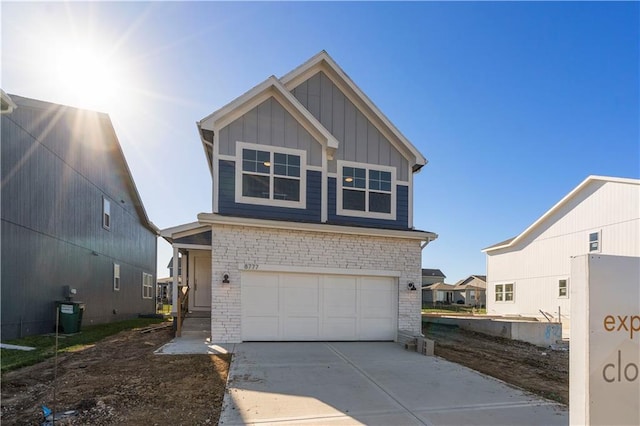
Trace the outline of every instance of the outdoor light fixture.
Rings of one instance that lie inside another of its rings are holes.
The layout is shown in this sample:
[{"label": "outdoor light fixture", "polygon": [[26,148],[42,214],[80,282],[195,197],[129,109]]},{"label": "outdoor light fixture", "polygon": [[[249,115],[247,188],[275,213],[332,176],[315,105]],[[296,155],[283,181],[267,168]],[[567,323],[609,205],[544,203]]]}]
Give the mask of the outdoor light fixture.
[{"label": "outdoor light fixture", "polygon": [[407,285],[407,289],[411,291],[416,291],[417,289],[413,282],[409,282]]},{"label": "outdoor light fixture", "polygon": [[228,284],[230,283],[229,278],[229,274],[224,272],[223,277],[222,283],[224,284]]}]

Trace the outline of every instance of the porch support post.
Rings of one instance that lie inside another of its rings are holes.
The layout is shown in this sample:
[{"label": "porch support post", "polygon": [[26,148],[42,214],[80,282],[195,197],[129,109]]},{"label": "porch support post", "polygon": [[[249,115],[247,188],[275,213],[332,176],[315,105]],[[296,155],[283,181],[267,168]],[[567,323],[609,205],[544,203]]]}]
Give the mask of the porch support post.
[{"label": "porch support post", "polygon": [[179,275],[179,259],[178,257],[179,253],[179,249],[174,246],[173,249],[173,267],[172,296],[172,316],[176,317],[179,304],[179,289],[178,285]]}]

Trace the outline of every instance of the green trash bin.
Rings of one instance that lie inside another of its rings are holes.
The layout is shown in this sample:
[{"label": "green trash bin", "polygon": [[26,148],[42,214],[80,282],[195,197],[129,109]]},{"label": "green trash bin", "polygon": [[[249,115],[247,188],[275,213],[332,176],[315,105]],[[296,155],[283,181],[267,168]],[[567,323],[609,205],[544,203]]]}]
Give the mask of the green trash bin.
[{"label": "green trash bin", "polygon": [[56,301],[56,306],[59,317],[59,330],[66,334],[70,334],[79,332],[81,327],[83,313],[84,313],[85,306],[83,302],[71,301]]}]

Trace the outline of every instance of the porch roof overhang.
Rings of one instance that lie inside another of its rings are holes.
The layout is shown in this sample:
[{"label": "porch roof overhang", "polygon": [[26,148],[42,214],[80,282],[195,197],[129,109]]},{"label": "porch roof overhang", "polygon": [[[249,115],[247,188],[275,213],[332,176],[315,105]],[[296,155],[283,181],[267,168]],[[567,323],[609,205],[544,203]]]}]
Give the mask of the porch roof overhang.
[{"label": "porch roof overhang", "polygon": [[185,237],[205,232],[210,231],[210,227],[202,224],[198,222],[193,222],[184,224],[173,227],[167,228],[160,230],[160,236],[166,240],[169,244],[173,244],[174,240]]}]

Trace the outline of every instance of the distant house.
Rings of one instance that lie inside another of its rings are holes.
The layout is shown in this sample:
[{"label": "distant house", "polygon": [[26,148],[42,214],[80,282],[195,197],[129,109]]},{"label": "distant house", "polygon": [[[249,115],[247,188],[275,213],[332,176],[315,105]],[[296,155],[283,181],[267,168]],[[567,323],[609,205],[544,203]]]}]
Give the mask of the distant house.
[{"label": "distant house", "polygon": [[148,218],[108,115],[12,95],[6,97],[2,92],[1,157],[1,275],[2,301],[1,322],[2,340],[33,334],[53,332],[55,327],[55,301],[63,300],[65,285],[77,289],[75,300],[85,302],[83,325],[109,322],[133,317],[140,313],[154,313],[157,229]]},{"label": "distant house", "polygon": [[427,269],[423,268],[421,273],[422,281],[422,286],[442,282],[446,279],[445,275],[441,270],[437,269]]},{"label": "distant house", "polygon": [[[587,254],[602,254],[639,257],[640,253],[640,180],[598,176],[589,176],[574,189],[519,235],[484,249],[487,256],[487,314],[516,314],[542,317],[542,312],[557,319],[560,313],[564,323],[570,318],[570,298],[571,292],[570,257]],[[616,288],[612,282],[612,292]]]},{"label": "distant house", "polygon": [[448,305],[454,302],[455,289],[453,285],[441,282],[432,284],[422,287],[422,294],[423,306],[442,304]]},{"label": "distant house", "polygon": [[421,247],[438,237],[433,233],[413,229],[413,177],[426,163],[426,159],[400,132],[324,50],[280,78],[272,76],[197,123],[213,182],[212,212],[198,214],[198,221],[163,230],[161,235],[173,245],[174,259],[183,255],[190,312],[211,315],[211,337],[214,342],[324,340],[397,340],[421,333],[421,297],[416,285],[420,279]]},{"label": "distant house", "polygon": [[457,282],[454,286],[454,302],[457,304],[462,304],[470,306],[482,307],[486,305],[486,275],[470,275],[470,276]]}]

